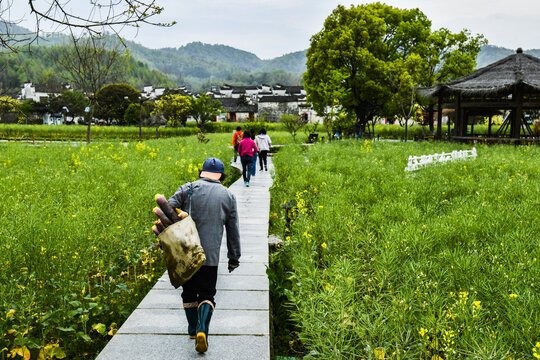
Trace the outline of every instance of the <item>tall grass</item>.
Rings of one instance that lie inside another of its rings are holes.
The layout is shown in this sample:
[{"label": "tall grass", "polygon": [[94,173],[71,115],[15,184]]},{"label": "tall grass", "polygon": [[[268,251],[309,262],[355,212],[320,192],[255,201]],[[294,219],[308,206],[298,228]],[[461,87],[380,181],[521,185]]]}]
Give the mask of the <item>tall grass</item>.
[{"label": "tall grass", "polygon": [[127,144],[116,142],[74,146],[59,143],[35,145],[19,143],[0,143],[0,180],[0,240],[0,344],[0,359],[5,359],[8,354],[30,353],[33,358],[55,354],[72,359],[92,357],[106,342],[131,312],[164,270],[161,253],[150,230],[153,220],[154,194],[161,193],[171,196],[180,184],[198,178],[197,170],[208,156],[220,157],[227,164],[233,154],[228,147],[229,135],[211,135],[209,144],[201,144],[193,137],[189,137]]},{"label": "tall grass", "polygon": [[[55,125],[53,126],[41,125],[0,124],[0,139],[7,140],[40,141],[85,141],[87,134],[87,127],[82,125]],[[94,141],[109,141],[113,140],[132,141],[139,141],[139,128],[135,126],[91,126],[91,139]],[[200,131],[194,122],[188,122],[186,127],[142,127],[142,139],[146,140],[184,136],[188,136],[196,134]],[[209,122],[206,127],[208,132],[215,133],[230,133],[232,138],[232,133],[237,126],[241,126],[245,128],[255,127],[257,129],[263,125],[269,132],[280,132],[284,131],[283,127],[279,124],[273,123],[225,123]]]},{"label": "tall grass", "polygon": [[479,146],[477,160],[451,162],[425,168],[413,173],[404,173],[408,156],[434,153],[467,147],[462,145],[433,143],[395,143],[344,141],[305,148],[289,147],[280,151],[274,158],[276,172],[272,195],[271,231],[282,234],[284,225],[283,203],[291,201],[298,205],[282,248],[272,255],[270,275],[273,306],[275,310],[276,353],[308,359],[528,359],[540,356],[540,263],[540,222],[537,217],[540,206],[540,151],[539,147]]}]

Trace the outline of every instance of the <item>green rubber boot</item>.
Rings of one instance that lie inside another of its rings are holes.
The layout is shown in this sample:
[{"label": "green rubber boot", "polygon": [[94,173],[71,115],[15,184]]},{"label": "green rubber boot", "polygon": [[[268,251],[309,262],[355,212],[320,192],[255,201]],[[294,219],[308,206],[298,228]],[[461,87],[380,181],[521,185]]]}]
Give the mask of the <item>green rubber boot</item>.
[{"label": "green rubber boot", "polygon": [[198,319],[196,333],[196,344],[195,349],[200,353],[205,353],[208,349],[208,333],[209,325],[213,312],[213,308],[210,303],[201,303],[198,309]]},{"label": "green rubber boot", "polygon": [[186,316],[188,323],[188,332],[189,336],[192,340],[196,338],[196,330],[198,318],[198,312],[196,307],[192,307],[194,308],[184,308]]}]

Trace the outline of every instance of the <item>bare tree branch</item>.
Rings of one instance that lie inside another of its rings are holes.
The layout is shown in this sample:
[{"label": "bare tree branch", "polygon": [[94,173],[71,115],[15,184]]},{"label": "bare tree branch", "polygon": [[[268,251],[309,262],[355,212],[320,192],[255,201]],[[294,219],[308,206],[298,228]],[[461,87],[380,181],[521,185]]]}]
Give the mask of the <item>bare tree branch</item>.
[{"label": "bare tree branch", "polygon": [[72,33],[75,29],[78,36],[88,35],[101,37],[107,32],[111,32],[119,36],[121,30],[125,27],[139,28],[141,24],[148,24],[158,26],[172,26],[176,22],[166,23],[154,21],[155,17],[163,12],[164,8],[158,5],[155,0],[88,0],[88,12],[74,10],[69,6],[73,0],[27,0],[29,13],[35,18],[35,27],[31,32],[14,34],[10,29],[14,25],[19,24],[22,19],[13,19],[11,12],[15,0],[0,0],[0,48],[6,49],[10,51],[16,51],[16,45],[21,42],[30,43],[37,41],[41,30],[52,26],[69,28]]}]

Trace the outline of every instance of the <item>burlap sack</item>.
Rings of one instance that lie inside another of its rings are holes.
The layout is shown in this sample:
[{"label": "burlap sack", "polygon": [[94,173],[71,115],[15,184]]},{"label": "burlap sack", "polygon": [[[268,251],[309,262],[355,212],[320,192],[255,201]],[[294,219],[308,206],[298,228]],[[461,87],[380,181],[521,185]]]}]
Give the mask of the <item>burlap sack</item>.
[{"label": "burlap sack", "polygon": [[158,237],[162,247],[169,276],[172,285],[177,288],[189,280],[198,270],[202,266],[206,259],[198,234],[195,224],[190,215],[188,217],[167,227]]}]

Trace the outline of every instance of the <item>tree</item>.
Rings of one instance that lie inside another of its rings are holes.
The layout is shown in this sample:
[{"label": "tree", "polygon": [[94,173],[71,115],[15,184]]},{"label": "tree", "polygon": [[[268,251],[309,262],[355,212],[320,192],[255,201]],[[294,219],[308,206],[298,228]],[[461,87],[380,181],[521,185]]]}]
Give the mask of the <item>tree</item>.
[{"label": "tree", "polygon": [[133,103],[138,103],[142,94],[130,85],[128,84],[110,84],[102,87],[96,94],[96,100],[98,105],[97,109],[97,116],[102,119],[115,120],[122,122],[124,121],[124,115],[129,105]]},{"label": "tree", "polygon": [[16,51],[15,44],[23,42],[32,42],[37,40],[41,29],[53,26],[57,28],[66,27],[73,31],[78,31],[80,37],[85,35],[101,37],[107,32],[111,32],[119,36],[119,31],[126,26],[138,27],[143,23],[161,26],[172,26],[176,22],[168,23],[153,22],[152,18],[162,13],[165,9],[158,5],[155,0],[106,0],[100,1],[88,0],[86,7],[82,12],[80,6],[70,6],[71,0],[61,1],[49,1],[27,0],[29,13],[35,17],[35,29],[29,32],[18,31],[14,24],[18,23],[21,19],[12,19],[10,9],[14,0],[7,0],[0,4],[0,48]]},{"label": "tree", "polygon": [[[379,3],[353,6],[349,9],[339,5],[325,21],[323,30],[313,36],[307,54],[307,70],[304,76],[304,86],[314,106],[328,105],[326,97],[329,91],[333,91],[340,106],[348,113],[355,116],[365,126],[367,120],[383,110],[392,97],[392,92],[386,81],[386,62],[401,58],[406,59],[429,36],[431,23],[419,9],[403,10]],[[325,84],[334,83],[335,89],[325,89]],[[334,81],[336,76],[343,78],[338,82]]]},{"label": "tree", "polygon": [[332,141],[333,123],[342,108],[339,104],[339,99],[343,98],[350,89],[346,89],[340,85],[344,79],[343,75],[337,70],[332,70],[326,81],[328,82],[321,81],[319,84],[318,91],[308,93],[307,100],[313,104],[313,109],[323,118],[322,122],[327,134],[328,141]]},{"label": "tree", "polygon": [[194,100],[191,97],[178,94],[168,94],[170,95],[165,95],[155,102],[155,107],[151,115],[160,116],[166,119],[168,125],[175,127],[180,124],[185,125],[188,117],[192,112]]},{"label": "tree", "polygon": [[19,111],[19,107],[21,103],[17,100],[14,99],[9,96],[3,96],[1,97],[0,98],[0,123],[3,119],[2,118],[4,114],[15,112]]},{"label": "tree", "polygon": [[200,130],[204,132],[206,123],[215,119],[216,116],[220,113],[224,111],[221,102],[218,101],[211,98],[205,94],[203,94],[193,101],[192,115],[194,118]]},{"label": "tree", "polygon": [[84,116],[84,110],[88,105],[88,100],[82,92],[71,90],[65,90],[58,98],[51,99],[50,104],[50,112],[59,112],[66,111],[64,108],[68,109],[66,115],[73,117],[80,116]]},{"label": "tree", "polygon": [[[451,33],[448,29],[442,28],[431,33],[426,42],[419,47],[418,52],[422,61],[416,69],[419,73],[417,85],[426,87],[452,80],[468,74],[474,70],[476,66],[476,58],[481,49],[487,42],[483,35],[478,35],[472,36],[469,30],[465,29],[458,33]],[[434,102],[429,102],[424,105],[424,109],[428,111],[430,131],[433,136],[434,130],[433,124],[434,106]]]},{"label": "tree", "polygon": [[68,81],[74,84],[76,88],[87,93],[89,100],[90,110],[88,114],[87,143],[91,141],[90,135],[91,123],[93,119],[97,101],[95,94],[106,84],[115,81],[118,76],[122,73],[122,65],[126,58],[116,49],[111,51],[106,38],[86,37],[77,38],[73,37],[71,46],[58,47],[56,51],[54,60],[64,69],[69,76]]},{"label": "tree", "polygon": [[294,142],[296,142],[296,136],[298,131],[309,122],[306,116],[295,115],[291,114],[282,114],[281,117],[281,121],[285,128],[289,131],[293,138]]},{"label": "tree", "polygon": [[386,71],[387,80],[392,91],[392,100],[385,109],[386,114],[397,118],[401,126],[405,126],[404,140],[407,141],[408,137],[408,126],[409,120],[418,108],[415,93],[415,88],[418,84],[420,73],[418,70],[420,68],[422,60],[420,56],[416,54],[412,54],[404,61],[401,57],[395,60],[387,63]]}]

